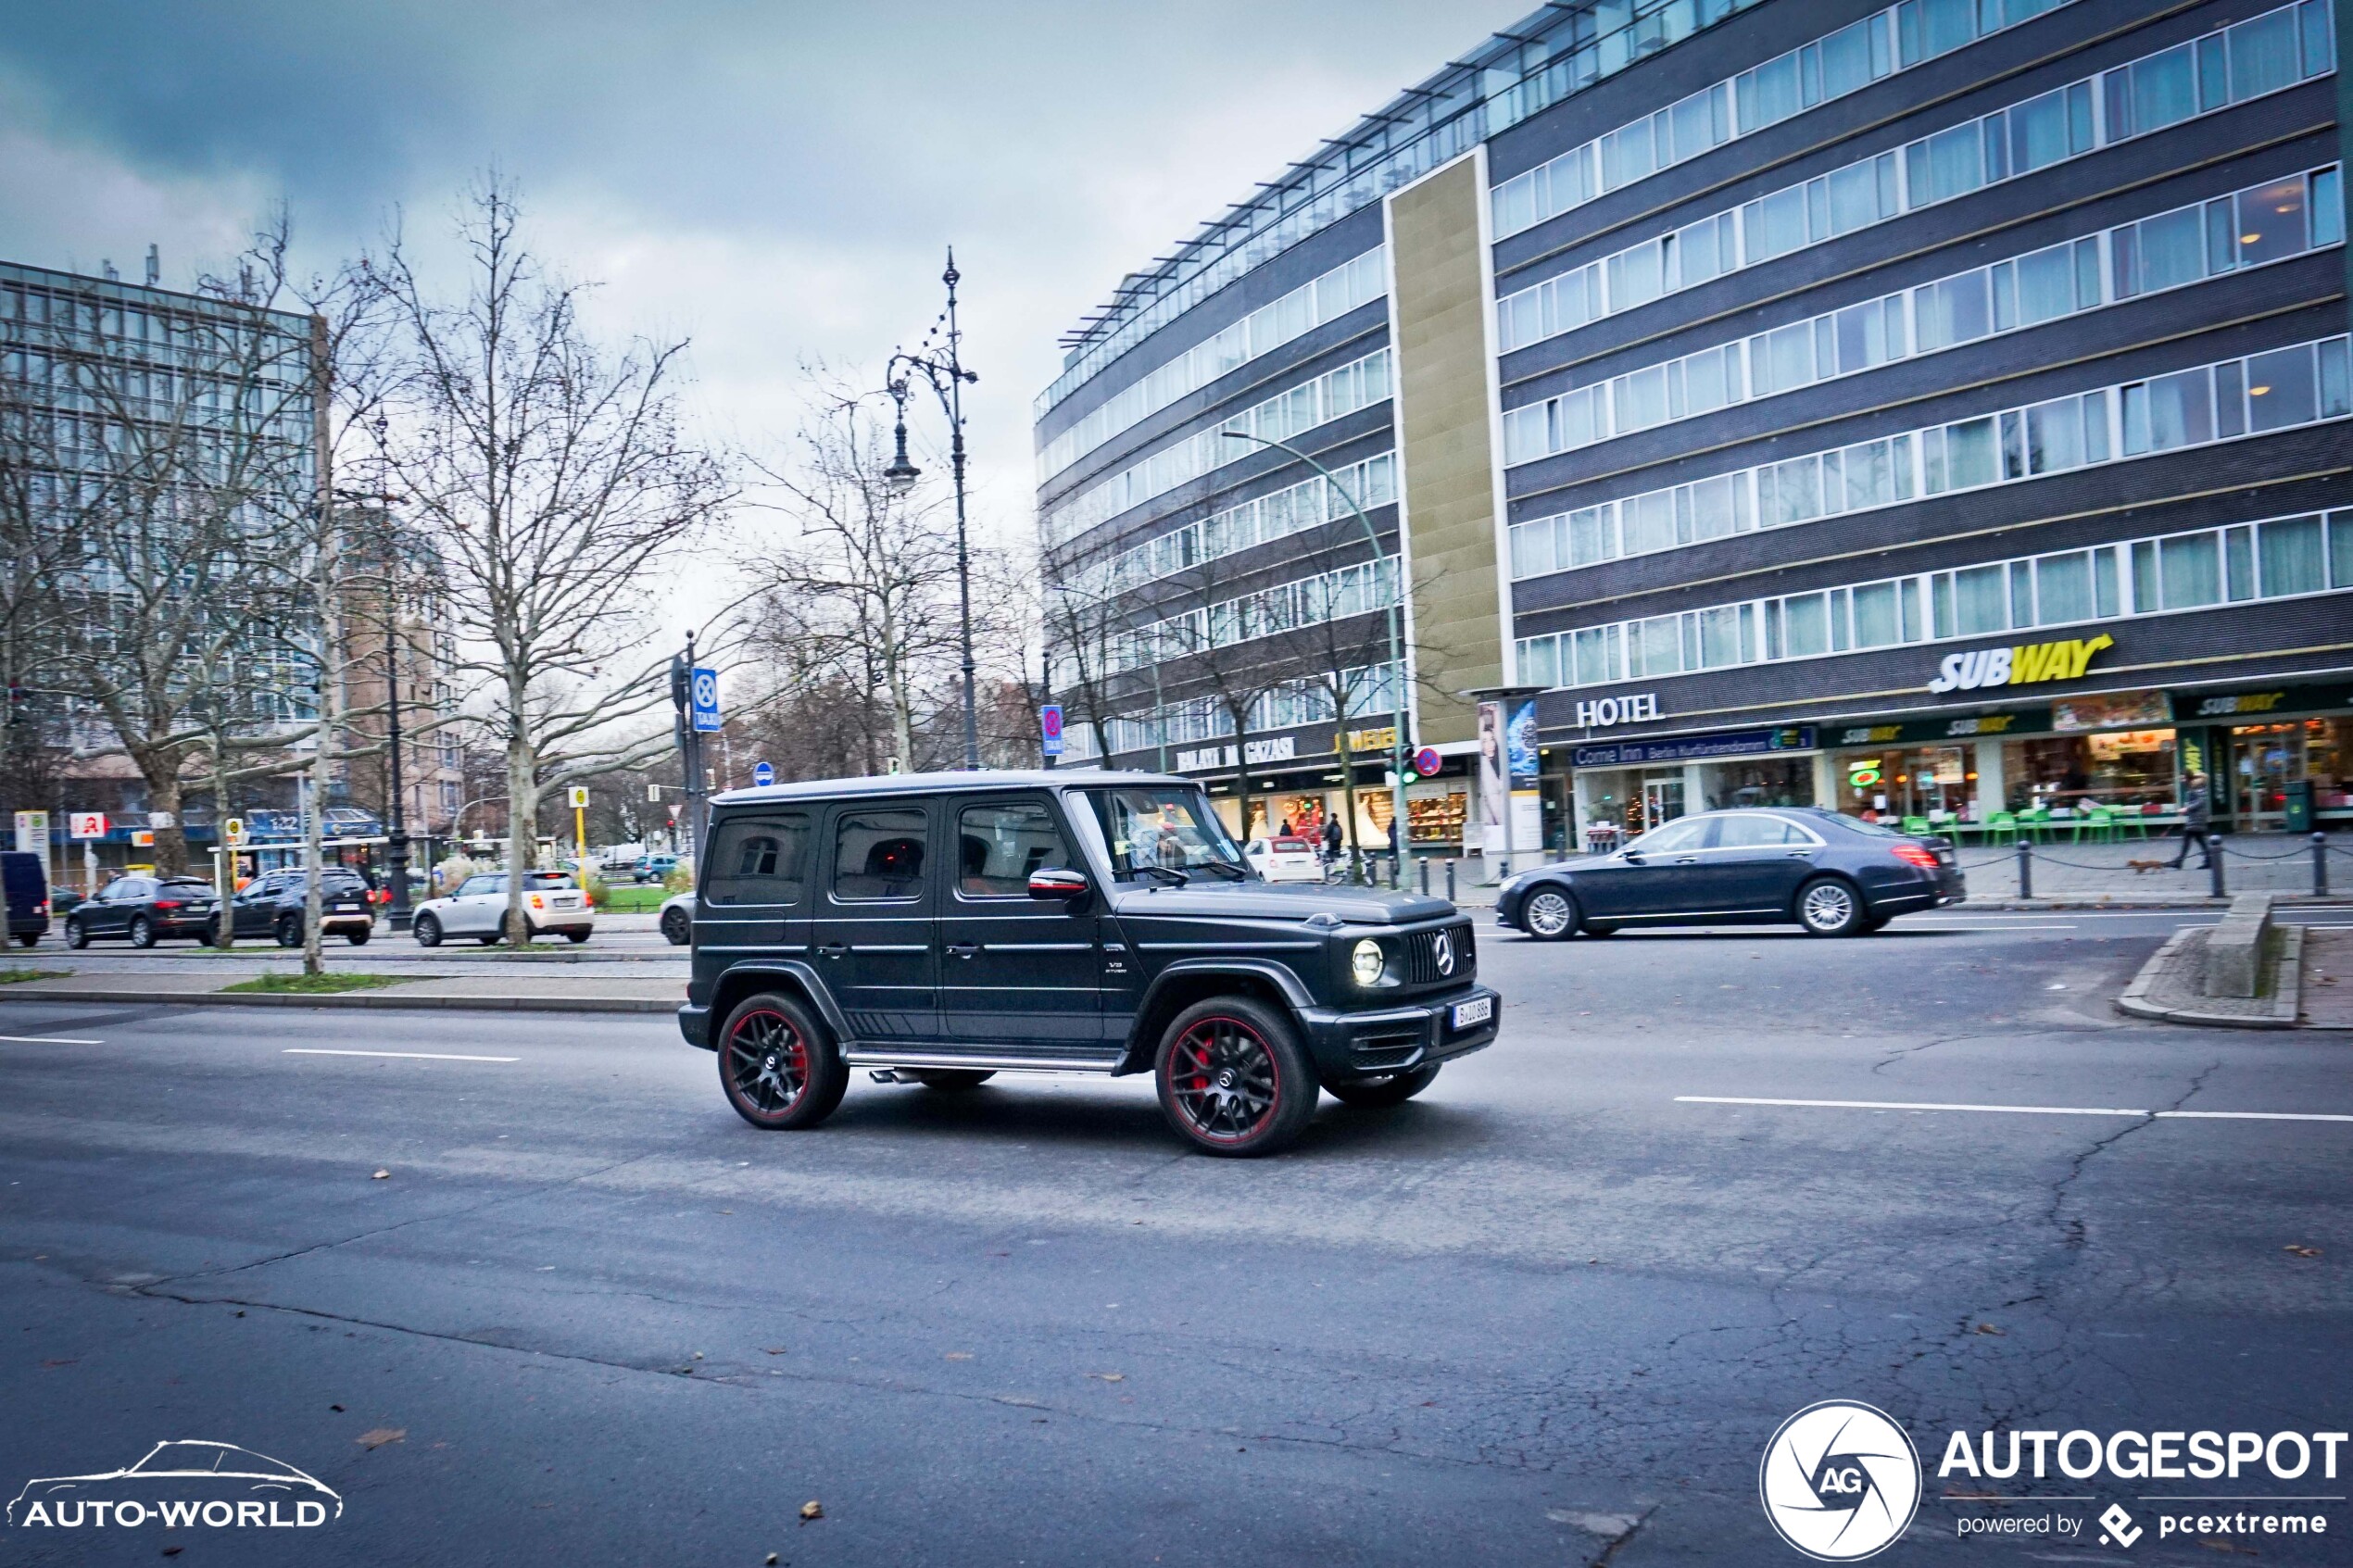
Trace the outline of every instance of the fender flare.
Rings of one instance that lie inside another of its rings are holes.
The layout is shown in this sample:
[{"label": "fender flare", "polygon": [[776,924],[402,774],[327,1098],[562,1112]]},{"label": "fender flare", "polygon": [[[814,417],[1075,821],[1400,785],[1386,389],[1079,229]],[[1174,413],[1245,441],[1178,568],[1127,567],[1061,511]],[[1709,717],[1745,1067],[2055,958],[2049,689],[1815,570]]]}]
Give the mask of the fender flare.
[{"label": "fender flare", "polygon": [[1151,1070],[1158,1043],[1157,1035],[1146,1038],[1141,1025],[1151,1016],[1166,992],[1180,981],[1200,977],[1249,977],[1267,982],[1275,987],[1297,1023],[1301,1011],[1317,1006],[1312,991],[1288,964],[1272,960],[1219,957],[1179,960],[1165,966],[1153,979],[1139,1001],[1116,1075]]},{"label": "fender flare", "polygon": [[[724,1012],[715,1005],[722,991],[736,988],[739,978],[773,977],[791,980],[817,1010],[824,1025],[833,1033],[837,1043],[852,1038],[846,1018],[812,964],[798,960],[762,960],[729,966],[713,979],[711,1026],[714,1035],[707,1048],[717,1048],[716,1029],[724,1020]],[[770,987],[755,985],[747,988],[754,991]]]}]

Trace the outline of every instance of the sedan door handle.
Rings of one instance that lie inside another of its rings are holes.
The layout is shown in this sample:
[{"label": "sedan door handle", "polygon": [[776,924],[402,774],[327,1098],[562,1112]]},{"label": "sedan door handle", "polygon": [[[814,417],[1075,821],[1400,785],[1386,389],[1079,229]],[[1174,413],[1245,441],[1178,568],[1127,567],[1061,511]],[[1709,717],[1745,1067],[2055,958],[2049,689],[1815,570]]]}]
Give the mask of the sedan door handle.
[{"label": "sedan door handle", "polygon": [[980,951],[980,945],[972,943],[951,943],[947,945],[944,949],[949,956],[961,959],[969,960]]}]

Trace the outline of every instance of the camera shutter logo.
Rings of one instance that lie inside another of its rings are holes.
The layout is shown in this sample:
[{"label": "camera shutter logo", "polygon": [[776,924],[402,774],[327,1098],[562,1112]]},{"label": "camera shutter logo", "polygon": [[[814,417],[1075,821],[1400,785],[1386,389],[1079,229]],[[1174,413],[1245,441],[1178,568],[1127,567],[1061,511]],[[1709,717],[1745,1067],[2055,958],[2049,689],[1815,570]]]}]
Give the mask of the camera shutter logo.
[{"label": "camera shutter logo", "polygon": [[1875,1554],[1901,1537],[1916,1514],[1922,1488],[1922,1472],[1917,1451],[1900,1424],[1876,1408],[1856,1401],[1828,1400],[1806,1408],[1786,1420],[1768,1442],[1760,1468],[1760,1499],[1768,1520],[1785,1541],[1806,1556],[1823,1562],[1855,1562]]}]

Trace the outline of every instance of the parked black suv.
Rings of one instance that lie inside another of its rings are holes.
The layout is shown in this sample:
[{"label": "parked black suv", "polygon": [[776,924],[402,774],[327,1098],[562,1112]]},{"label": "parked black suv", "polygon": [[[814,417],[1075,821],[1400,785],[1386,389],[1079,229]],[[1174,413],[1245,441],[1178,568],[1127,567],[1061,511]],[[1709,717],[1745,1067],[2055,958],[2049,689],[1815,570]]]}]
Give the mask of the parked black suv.
[{"label": "parked black suv", "polygon": [[1077,770],[922,775],[788,784],[719,795],[700,865],[688,999],[678,1017],[687,1042],[717,1052],[724,1092],[746,1121],[771,1130],[813,1126],[837,1108],[855,1065],[938,1089],[966,1090],[1000,1071],[1154,1072],[1166,1120],[1197,1148],[1221,1156],[1270,1154],[1296,1140],[1313,1115],[1320,1086],[1354,1104],[1398,1104],[1428,1086],[1443,1061],[1492,1043],[1500,1022],[1497,994],[1476,984],[1472,923],[1445,899],[1340,887],[1267,884],[1250,870],[1197,784],[1177,777]]},{"label": "parked black suv", "polygon": [[[306,873],[299,869],[264,873],[238,892],[231,906],[234,934],[239,938],[271,936],[285,948],[303,946],[307,892]],[[373,933],[373,914],[367,880],[348,868],[330,865],[324,872],[321,887],[321,935],[341,935],[353,946],[364,945]],[[217,926],[208,932],[208,939],[218,945]]]},{"label": "parked black suv", "polygon": [[152,947],[160,939],[180,936],[206,939],[217,900],[212,885],[197,878],[134,874],[117,877],[90,898],[80,901],[63,920],[67,947],[81,949],[96,938],[124,937],[135,947]]}]

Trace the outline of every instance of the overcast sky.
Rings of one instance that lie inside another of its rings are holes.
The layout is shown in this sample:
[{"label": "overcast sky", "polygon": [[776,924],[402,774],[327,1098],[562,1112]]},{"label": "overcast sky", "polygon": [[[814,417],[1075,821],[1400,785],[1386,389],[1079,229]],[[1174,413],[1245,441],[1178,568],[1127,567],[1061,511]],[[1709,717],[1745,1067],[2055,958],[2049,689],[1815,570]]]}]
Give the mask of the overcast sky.
[{"label": "overcast sky", "polygon": [[1397,0],[1194,0],[1151,6],[1092,0],[840,5],[712,0],[23,0],[0,28],[0,258],[94,271],[105,257],[135,281],[148,243],[161,245],[165,283],[181,287],[234,253],[270,202],[286,198],[314,264],[374,240],[396,207],[418,240],[447,232],[453,194],[492,163],[521,184],[537,249],[573,275],[601,280],[600,329],[691,337],[697,411],[719,439],[758,445],[790,421],[800,361],[878,370],[894,343],[917,339],[938,309],[941,247],[957,245],[969,362],[983,377],[969,413],[983,527],[1027,531],[1031,515],[1029,402],[1061,368],[1055,340],[1119,278],[1327,136],[1529,8],[1528,0],[1422,5]]}]

